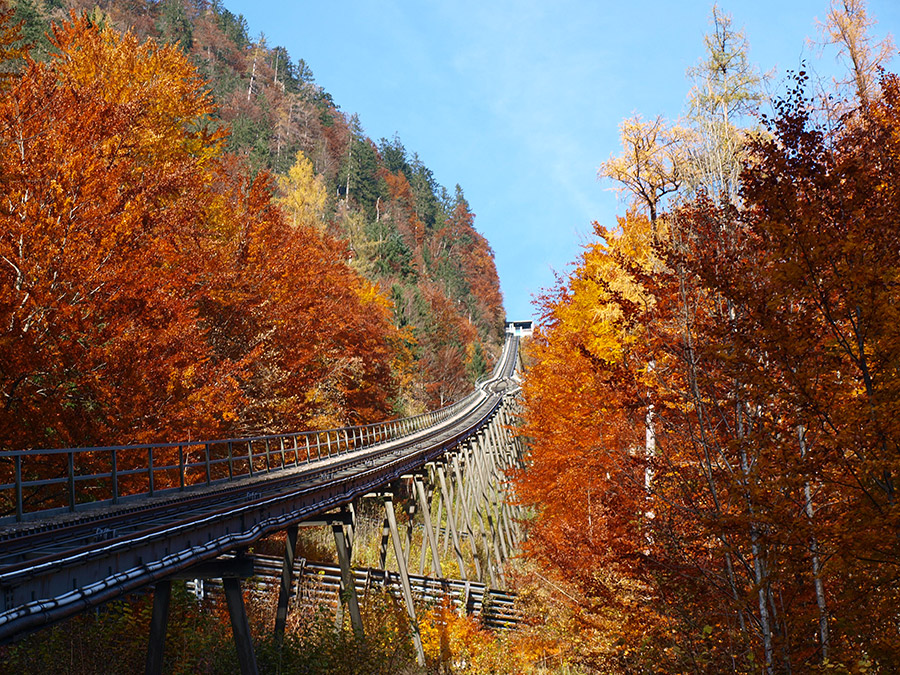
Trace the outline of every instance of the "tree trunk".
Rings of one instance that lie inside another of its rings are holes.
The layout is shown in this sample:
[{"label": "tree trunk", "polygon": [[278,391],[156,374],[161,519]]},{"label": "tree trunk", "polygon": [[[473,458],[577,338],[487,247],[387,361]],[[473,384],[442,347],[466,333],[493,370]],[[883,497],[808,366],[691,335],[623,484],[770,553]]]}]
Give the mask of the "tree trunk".
[{"label": "tree trunk", "polygon": [[[820,662],[824,663],[828,658],[830,639],[830,634],[828,622],[828,617],[819,547],[816,536],[812,535],[810,542],[814,583],[819,616],[819,636],[822,654]],[[815,511],[813,506],[811,486],[807,479],[804,484],[805,513],[810,523],[814,522]],[[805,435],[805,429],[802,425],[797,428],[801,452],[801,458],[805,458],[807,451]]]}]

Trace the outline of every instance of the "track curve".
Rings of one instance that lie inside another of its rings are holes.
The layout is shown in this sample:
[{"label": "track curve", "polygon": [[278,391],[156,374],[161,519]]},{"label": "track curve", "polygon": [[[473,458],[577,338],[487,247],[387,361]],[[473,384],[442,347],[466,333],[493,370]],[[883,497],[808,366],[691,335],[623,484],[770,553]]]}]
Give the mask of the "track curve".
[{"label": "track curve", "polygon": [[464,406],[449,418],[410,435],[277,473],[245,477],[223,484],[190,488],[178,493],[143,499],[103,509],[50,517],[0,528],[0,643],[8,640],[141,588],[224,553],[248,546],[262,537],[321,514],[368,493],[384,488],[405,474],[416,471],[483,428],[497,412],[507,394],[517,388],[512,378],[517,358],[518,339],[509,335],[492,378],[480,384]]}]

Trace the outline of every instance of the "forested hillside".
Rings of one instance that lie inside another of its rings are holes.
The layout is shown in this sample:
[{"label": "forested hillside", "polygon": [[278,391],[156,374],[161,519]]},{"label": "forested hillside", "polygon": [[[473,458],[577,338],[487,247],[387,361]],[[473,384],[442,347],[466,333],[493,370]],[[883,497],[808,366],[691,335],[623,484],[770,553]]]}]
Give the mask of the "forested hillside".
[{"label": "forested hillside", "polygon": [[343,113],[301,59],[250,35],[246,22],[218,2],[172,0],[95,2],[23,0],[11,3],[3,51],[2,177],[0,314],[2,318],[0,387],[5,401],[0,435],[10,447],[121,442],[190,435],[295,429],[299,426],[357,423],[445,404],[467,391],[498,351],[503,329],[502,303],[491,248],[474,227],[474,216],[458,185],[452,193],[436,183],[430,170],[396,138],[372,142],[356,117]]}]

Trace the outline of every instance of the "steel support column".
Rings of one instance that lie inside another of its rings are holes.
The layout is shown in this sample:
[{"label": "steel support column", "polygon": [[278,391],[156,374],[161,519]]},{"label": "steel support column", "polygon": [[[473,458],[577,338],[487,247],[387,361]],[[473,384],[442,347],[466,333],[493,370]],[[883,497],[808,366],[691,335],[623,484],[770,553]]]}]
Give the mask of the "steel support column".
[{"label": "steel support column", "polygon": [[[487,449],[487,434],[485,433],[478,438],[477,442],[479,450],[476,455],[478,465],[477,469],[479,480],[479,486],[480,497],[476,510],[481,518],[485,519],[491,534],[490,547],[494,555],[497,573],[502,584],[504,579],[503,570],[503,558],[498,543],[498,534],[491,511],[491,501],[488,493],[491,477],[488,467]],[[491,581],[492,586],[496,588],[498,580],[494,574],[492,568]],[[483,502],[485,510],[483,514],[481,512],[481,506]]]},{"label": "steel support column", "polygon": [[[448,489],[448,493],[445,506],[447,512],[446,519],[449,527],[451,516],[458,524],[455,496],[452,473],[447,477],[447,473],[453,452],[447,452],[439,463],[442,468],[445,468],[445,479]],[[439,534],[439,543],[441,547],[441,554],[445,555],[449,547],[451,539],[451,534],[448,527],[445,527],[442,532],[443,540]],[[442,494],[442,503],[445,501]]]},{"label": "steel support column", "polygon": [[165,638],[168,619],[172,583],[170,579],[158,581],[155,585],[153,612],[151,620],[150,631],[145,667],[146,675],[161,675],[163,670]]},{"label": "steel support column", "polygon": [[439,482],[442,500],[447,502],[447,515],[448,525],[452,538],[455,553],[457,560],[460,576],[464,581],[468,581],[468,577],[466,570],[455,519],[450,500],[450,495],[445,475],[443,464],[437,464],[435,468]]},{"label": "steel support column", "polygon": [[404,558],[403,548],[396,522],[392,497],[385,494],[384,499],[385,511],[389,526],[400,576],[404,599],[410,623],[417,656],[417,661],[420,666],[425,666],[424,651],[418,625],[408,572]]},{"label": "steel support column", "polygon": [[277,648],[281,649],[285,630],[288,611],[288,606],[292,587],[294,560],[299,528],[296,524],[286,529],[286,540],[279,593],[274,632]]},{"label": "steel support column", "polygon": [[356,509],[357,503],[355,500],[348,504],[346,513],[347,517],[345,521],[346,529],[346,541],[349,559],[352,560],[353,556],[353,549],[355,542],[356,524],[357,520],[356,516],[357,508]]},{"label": "steel support column", "polygon": [[435,468],[434,463],[428,463],[428,474],[429,482],[432,487],[432,495],[436,492],[438,496],[437,503],[437,511],[434,523],[436,539],[441,555],[444,551],[441,541],[442,533],[446,542],[447,535],[447,527],[442,528],[442,521],[444,518],[444,508],[445,502],[441,495],[440,491],[436,489],[437,482],[435,476]]},{"label": "steel support column", "polygon": [[[431,568],[432,576],[443,577],[439,554],[439,549],[437,545],[433,525],[431,521],[431,514],[423,480],[421,476],[417,475],[414,479],[414,483],[424,520],[424,525],[428,543],[431,549],[432,557],[432,561]],[[423,543],[423,552],[424,550],[424,541]]]},{"label": "steel support column", "polygon": [[414,521],[417,510],[417,501],[415,498],[411,501],[407,502],[406,507],[407,520],[406,535],[406,539],[404,551],[404,565],[408,571],[412,557],[412,543],[413,537]]},{"label": "steel support column", "polygon": [[500,474],[497,464],[497,455],[501,446],[499,428],[499,417],[495,416],[487,429],[487,440],[485,448],[486,472],[486,483],[489,506],[489,510],[493,517],[500,547],[501,557],[504,562],[509,558],[511,547],[508,541],[502,511],[502,497],[499,493],[499,486]]},{"label": "steel support column", "polygon": [[386,569],[387,546],[390,536],[390,529],[387,516],[385,515],[383,522],[381,544],[380,542],[379,559],[379,565],[380,569]]},{"label": "steel support column", "polygon": [[451,462],[452,467],[457,483],[457,501],[465,528],[469,538],[477,577],[479,581],[484,582],[484,576],[476,539],[474,533],[468,508],[468,501],[464,492],[464,488],[463,481],[459,464],[459,455],[453,455]]},{"label": "steel support column", "polygon": [[242,675],[259,675],[251,636],[245,608],[239,578],[227,577],[222,579],[240,666]]},{"label": "steel support column", "polygon": [[[483,465],[481,461],[482,447],[479,435],[476,435],[471,450],[472,463],[470,469],[472,473],[472,490],[471,494],[488,572],[488,576],[492,587],[498,587],[495,569],[499,569],[500,561],[493,538],[489,540],[486,530],[485,525],[493,532],[489,514],[485,514],[482,509],[482,504],[485,500]],[[491,562],[492,552],[496,563]],[[483,580],[487,584],[487,579]]]},{"label": "steel support column", "polygon": [[365,636],[355,585],[354,577],[351,566],[350,553],[345,537],[344,528],[344,521],[332,523],[333,532],[341,571],[341,592],[340,603],[342,607],[346,603],[349,609],[352,628],[357,638],[363,640]]}]

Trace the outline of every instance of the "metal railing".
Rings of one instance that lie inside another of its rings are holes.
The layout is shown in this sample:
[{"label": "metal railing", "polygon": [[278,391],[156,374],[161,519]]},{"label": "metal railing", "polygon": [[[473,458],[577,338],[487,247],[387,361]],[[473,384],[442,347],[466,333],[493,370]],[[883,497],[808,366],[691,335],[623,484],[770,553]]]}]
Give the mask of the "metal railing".
[{"label": "metal railing", "polygon": [[12,451],[0,451],[0,525],[120,503],[141,497],[149,497],[181,491],[193,486],[212,485],[310,464],[408,436],[450,419],[485,395],[477,390],[445,408],[411,417],[358,426],[241,438],[99,447]]}]

